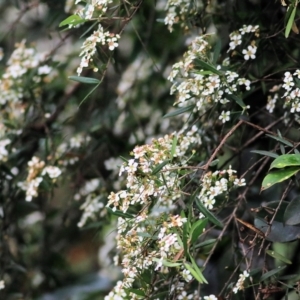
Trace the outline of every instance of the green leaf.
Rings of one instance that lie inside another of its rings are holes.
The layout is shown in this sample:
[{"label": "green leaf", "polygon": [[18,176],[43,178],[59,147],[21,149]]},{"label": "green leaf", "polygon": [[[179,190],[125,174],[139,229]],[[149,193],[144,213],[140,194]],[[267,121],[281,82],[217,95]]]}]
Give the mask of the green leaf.
[{"label": "green leaf", "polygon": [[271,138],[276,140],[290,147],[293,147],[293,144],[290,142],[281,137],[276,136],[268,134],[265,134],[270,137],[271,137]]},{"label": "green leaf", "polygon": [[215,159],[217,160],[214,160],[211,162],[209,166],[213,167],[211,166],[215,166],[219,163],[219,159]]},{"label": "green leaf", "polygon": [[203,247],[208,246],[215,243],[216,241],[217,243],[217,239],[209,239],[207,240],[206,240],[202,242],[195,245],[194,248],[198,249],[199,248]]},{"label": "green leaf", "polygon": [[300,166],[300,155],[298,154],[286,154],[278,157],[273,161],[270,167],[270,169],[275,168],[281,168],[293,166]]},{"label": "green leaf", "polygon": [[225,227],[224,226],[220,220],[212,213],[206,208],[200,200],[201,199],[196,199],[196,203],[199,209],[208,219],[210,221],[217,226],[221,228]]},{"label": "green leaf", "polygon": [[227,98],[236,102],[240,107],[244,109],[246,106],[242,99],[232,94],[228,94],[227,97]]},{"label": "green leaf", "polygon": [[188,105],[190,106],[180,108],[173,111],[163,116],[163,118],[167,118],[179,115],[188,111],[194,110],[192,109],[196,106],[194,105]]},{"label": "green leaf", "polygon": [[71,15],[60,23],[59,26],[60,27],[68,25],[76,26],[77,25],[85,22],[86,20],[83,19],[77,15]]},{"label": "green leaf", "polygon": [[162,168],[170,162],[170,160],[166,160],[164,161],[158,165],[153,169],[152,174],[153,175],[157,174]]},{"label": "green leaf", "polygon": [[250,152],[258,154],[265,156],[267,156],[275,158],[279,157],[279,155],[275,153],[267,151],[259,150],[254,150],[250,151]]},{"label": "green leaf", "polygon": [[272,257],[283,262],[287,264],[292,264],[292,262],[288,259],[282,255],[272,250],[267,250],[266,253]]},{"label": "green leaf", "polygon": [[221,51],[222,47],[221,39],[218,39],[215,45],[213,55],[213,62],[216,64],[220,56]]},{"label": "green leaf", "polygon": [[[187,256],[188,246],[188,242],[187,244],[188,238],[188,233],[189,229],[188,231],[190,224],[190,220],[188,219],[183,225],[183,230],[182,239],[184,251],[184,255]],[[181,217],[185,217],[183,210],[181,213]]]},{"label": "green leaf", "polygon": [[295,225],[300,224],[300,197],[296,197],[298,198],[293,199],[288,205],[284,213],[284,223],[287,225]]},{"label": "green leaf", "polygon": [[113,215],[119,216],[120,217],[127,218],[131,219],[135,217],[134,216],[128,213],[123,213],[122,211],[118,210],[113,211],[110,207],[106,207],[106,208],[110,214],[111,213]]},{"label": "green leaf", "polygon": [[190,271],[191,274],[199,283],[203,284],[201,283],[207,283],[206,279],[205,279],[200,270],[199,270],[202,276],[199,276],[199,273],[195,270],[193,268],[189,263],[184,263],[185,268],[189,271]]},{"label": "green leaf", "polygon": [[265,190],[268,188],[269,188],[275,184],[286,180],[295,174],[300,170],[300,167],[288,167],[290,168],[281,169],[274,171],[270,172],[263,180],[262,184],[261,191]]},{"label": "green leaf", "polygon": [[208,219],[201,219],[203,220],[199,220],[193,224],[191,229],[190,231],[190,235],[191,243],[193,244],[203,232],[207,224]]},{"label": "green leaf", "polygon": [[195,61],[195,65],[200,67],[204,69],[205,70],[211,71],[213,73],[219,75],[223,75],[223,73],[215,68],[215,67],[199,59],[196,59]]},{"label": "green leaf", "polygon": [[263,281],[280,272],[287,267],[285,266],[281,267],[280,265],[279,267],[270,271],[266,273],[261,276],[260,281]]},{"label": "green leaf", "polygon": [[177,147],[178,138],[176,134],[173,138],[171,152],[171,158],[172,160],[176,151],[176,145]]},{"label": "green leaf", "polygon": [[194,259],[190,254],[189,256],[192,263],[192,265],[194,269],[197,273],[199,277],[204,283],[208,284],[208,283],[202,273],[202,272],[196,263]]},{"label": "green leaf", "polygon": [[76,81],[81,83],[90,84],[99,84],[100,82],[101,81],[95,78],[93,78],[78,76],[69,76],[68,78],[71,80]]},{"label": "green leaf", "polygon": [[[176,262],[172,262],[167,260],[163,260],[162,263],[164,266],[169,267],[177,267],[182,265],[182,263]],[[158,262],[160,262],[160,259],[156,258],[153,258],[153,261]]]},{"label": "green leaf", "polygon": [[[296,7],[295,5],[288,20],[287,25],[285,31],[285,37],[287,38],[289,35],[293,25],[296,13]],[[291,9],[291,6],[289,6],[289,9]]]},{"label": "green leaf", "polygon": [[145,292],[141,290],[137,289],[130,288],[129,290],[128,288],[128,292],[131,293],[133,293],[139,296],[145,297],[143,296],[145,296]]}]

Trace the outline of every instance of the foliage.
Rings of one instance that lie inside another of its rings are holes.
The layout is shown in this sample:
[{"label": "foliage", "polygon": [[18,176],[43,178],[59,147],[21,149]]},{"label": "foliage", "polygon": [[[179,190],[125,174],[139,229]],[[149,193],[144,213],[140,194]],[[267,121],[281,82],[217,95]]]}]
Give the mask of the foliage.
[{"label": "foliage", "polygon": [[66,1],[16,1],[7,6],[0,2],[3,27],[1,27],[0,114],[0,297],[4,299],[206,299],[271,299],[294,298],[299,289],[300,212],[298,192],[298,180],[300,167],[299,140],[300,85],[298,21],[298,1],[205,1],[169,0],[132,2],[112,0]]}]

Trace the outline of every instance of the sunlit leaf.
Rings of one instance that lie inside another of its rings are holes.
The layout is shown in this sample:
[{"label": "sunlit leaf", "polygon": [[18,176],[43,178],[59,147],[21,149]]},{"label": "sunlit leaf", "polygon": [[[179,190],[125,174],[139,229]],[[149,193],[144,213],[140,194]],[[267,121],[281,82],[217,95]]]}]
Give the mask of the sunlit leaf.
[{"label": "sunlit leaf", "polygon": [[300,155],[298,154],[286,154],[284,155],[278,156],[272,163],[270,167],[270,169],[275,168],[282,168],[292,166],[300,166]]},{"label": "sunlit leaf", "polygon": [[197,239],[203,232],[207,224],[208,219],[201,219],[203,220],[199,220],[193,224],[191,229],[190,231],[190,235],[191,243],[193,244]]},{"label": "sunlit leaf", "polygon": [[275,184],[286,180],[297,173],[300,169],[300,167],[288,167],[290,168],[281,169],[274,171],[270,172],[263,180],[261,189],[262,191],[268,188],[269,188]]},{"label": "sunlit leaf", "polygon": [[76,26],[77,25],[85,22],[86,21],[77,15],[71,15],[60,23],[59,26],[60,27],[68,25]]},{"label": "sunlit leaf", "polygon": [[100,82],[101,81],[95,78],[86,77],[78,76],[69,76],[68,78],[71,80],[76,81],[81,83],[90,84],[99,84]]},{"label": "sunlit leaf", "polygon": [[[290,16],[287,23],[285,31],[285,37],[287,38],[289,35],[293,25],[296,13],[296,6],[294,6]],[[289,6],[289,9],[291,9],[291,6]]]}]

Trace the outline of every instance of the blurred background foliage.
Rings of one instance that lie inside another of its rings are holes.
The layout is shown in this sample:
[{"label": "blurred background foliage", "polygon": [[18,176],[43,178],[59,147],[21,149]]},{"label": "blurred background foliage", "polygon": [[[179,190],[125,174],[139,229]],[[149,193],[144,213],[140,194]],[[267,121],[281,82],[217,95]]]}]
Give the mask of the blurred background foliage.
[{"label": "blurred background foliage", "polygon": [[[288,40],[283,36],[285,9],[279,1],[213,1],[208,13],[205,6],[199,5],[199,11],[189,19],[187,28],[177,28],[170,34],[162,21],[164,17],[164,1],[144,1],[130,22],[125,26],[119,45],[112,57],[114,64],[109,64],[103,73],[87,69],[82,76],[103,79],[101,85],[86,100],[82,101],[91,90],[91,86],[69,80],[68,76],[76,75],[83,35],[89,28],[89,23],[66,32],[57,26],[71,13],[65,10],[67,1],[1,1],[0,2],[0,45],[4,54],[0,67],[0,76],[5,73],[7,63],[16,43],[24,42],[26,46],[36,49],[38,53],[47,52],[47,63],[53,71],[36,82],[34,68],[23,77],[21,102],[24,107],[17,116],[8,115],[4,103],[0,107],[2,130],[11,137],[10,154],[6,162],[0,162],[0,279],[5,280],[5,289],[0,290],[0,298],[6,300],[37,299],[41,300],[86,299],[102,299],[120,276],[118,268],[112,266],[115,243],[114,219],[103,208],[110,190],[118,190],[123,183],[118,179],[118,167],[121,163],[120,156],[127,157],[135,145],[147,143],[154,137],[161,136],[179,128],[179,118],[162,119],[164,115],[172,110],[174,99],[170,94],[170,84],[167,80],[173,64],[180,59],[192,37],[200,33],[217,32],[217,36],[211,39],[221,40],[220,63],[226,55],[231,31],[240,28],[245,24],[259,24],[261,29],[260,50],[255,61],[247,64],[240,55],[232,56],[231,65],[237,66],[240,76],[247,76],[254,82],[254,88],[244,94],[244,102],[251,107],[245,121],[261,127],[248,126],[236,131],[226,144],[219,158],[218,169],[230,165],[241,175],[246,173],[246,180],[252,184],[247,190],[245,203],[237,213],[247,219],[253,218],[250,208],[260,207],[262,203],[279,200],[285,187],[278,185],[263,193],[259,193],[262,180],[268,169],[270,159],[254,166],[261,156],[250,151],[257,150],[280,152],[287,146],[264,135],[249,142],[261,129],[275,122],[272,132],[280,131],[285,138],[293,141],[293,148],[299,141],[298,120],[278,107],[272,115],[265,109],[269,90],[282,81],[283,71],[299,67],[299,37],[293,32]],[[26,178],[27,163],[34,155],[62,166],[65,170],[59,183],[43,181],[42,192],[31,202],[25,201],[25,193],[19,189],[18,183]],[[217,293],[225,284],[232,271],[233,265],[224,270],[236,246],[229,237],[225,237],[217,247],[206,270],[205,275],[210,284],[206,289],[207,293]],[[293,262],[282,275],[299,274],[299,242],[284,244],[274,242],[274,247]],[[208,141],[206,152],[211,154],[228,128],[218,120],[213,119],[204,130]],[[90,212],[83,221],[82,206],[92,194]],[[289,201],[299,193],[296,183],[285,199]],[[99,50],[98,65],[105,66],[107,56]],[[252,263],[259,268],[269,260],[256,257]],[[121,25],[117,23],[107,25],[117,32]],[[235,225],[228,234],[237,235]],[[219,214],[223,217],[228,216],[229,212],[225,210]],[[280,291],[274,298],[279,299],[285,295]],[[200,153],[194,160],[201,159],[204,154]],[[274,266],[279,262],[275,260],[269,263]],[[237,105],[232,105],[232,111],[237,110]],[[92,203],[93,197],[98,197],[96,203]],[[290,285],[297,284],[297,277]],[[219,233],[213,231],[214,238]],[[195,123],[200,120],[194,116]]]}]

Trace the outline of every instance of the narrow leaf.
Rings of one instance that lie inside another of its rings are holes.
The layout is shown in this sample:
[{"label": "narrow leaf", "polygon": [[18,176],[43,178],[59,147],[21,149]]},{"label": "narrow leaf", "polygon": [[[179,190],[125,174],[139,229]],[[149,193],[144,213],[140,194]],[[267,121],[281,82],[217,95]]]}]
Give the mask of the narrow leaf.
[{"label": "narrow leaf", "polygon": [[179,115],[186,112],[190,111],[196,106],[194,105],[188,105],[190,106],[180,108],[173,111],[163,116],[163,118],[167,118]]},{"label": "narrow leaf", "polygon": [[215,74],[219,75],[223,75],[223,73],[218,70],[213,66],[199,59],[196,59],[195,62],[196,66],[198,66],[204,69],[204,70],[208,70],[214,73]]},{"label": "narrow leaf", "polygon": [[193,268],[189,263],[184,263],[185,268],[189,271],[190,271],[191,275],[200,283],[207,283],[207,282],[204,277],[199,276],[199,275]]},{"label": "narrow leaf", "polygon": [[235,101],[240,107],[244,109],[246,106],[242,99],[232,94],[228,94],[230,95],[227,95],[227,99],[228,98],[231,100]]},{"label": "narrow leaf", "polygon": [[289,18],[285,31],[285,37],[287,38],[289,35],[293,25],[296,13],[296,6],[294,6],[294,7]]},{"label": "narrow leaf", "polygon": [[275,158],[279,157],[279,155],[275,153],[267,151],[261,150],[254,150],[250,151],[250,152],[258,154],[265,156],[267,156]]},{"label": "narrow leaf", "polygon": [[106,207],[106,208],[110,214],[111,213],[113,215],[119,216],[120,217],[127,218],[131,219],[135,217],[134,216],[128,213],[123,213],[122,211],[118,210],[113,211],[110,207]]},{"label": "narrow leaf", "polygon": [[173,138],[171,152],[171,158],[172,160],[176,151],[176,145],[177,147],[178,138],[176,134]]},{"label": "narrow leaf", "polygon": [[194,259],[190,254],[189,256],[192,263],[192,265],[194,269],[197,273],[198,275],[204,283],[208,284],[208,283],[202,273],[202,272],[196,263]]},{"label": "narrow leaf", "polygon": [[[162,260],[162,264],[167,267],[177,267],[182,265],[182,263],[167,261],[169,260]],[[153,258],[153,261],[158,262],[160,262],[160,259],[156,258]]]},{"label": "narrow leaf", "polygon": [[223,228],[224,225],[222,223],[215,215],[208,210],[200,200],[201,199],[196,199],[196,203],[199,209],[209,220],[210,221],[217,226],[221,228]]},{"label": "narrow leaf", "polygon": [[152,170],[152,175],[154,175],[158,173],[162,168],[170,162],[170,160],[166,160],[164,161],[155,167],[153,171]]},{"label": "narrow leaf", "polygon": [[268,134],[265,134],[270,137],[271,137],[271,138],[276,140],[290,147],[293,147],[293,144],[290,142],[281,137],[276,136]]},{"label": "narrow leaf", "polygon": [[280,272],[287,267],[285,266],[281,267],[280,265],[279,267],[270,271],[266,273],[261,276],[260,281],[263,281]]},{"label": "narrow leaf", "polygon": [[99,84],[100,82],[101,81],[95,78],[93,78],[78,76],[69,76],[68,78],[71,80],[76,81],[81,83],[90,84]]},{"label": "narrow leaf", "polygon": [[266,253],[272,257],[283,262],[287,264],[292,264],[292,262],[288,259],[282,255],[272,250],[267,250]]}]

